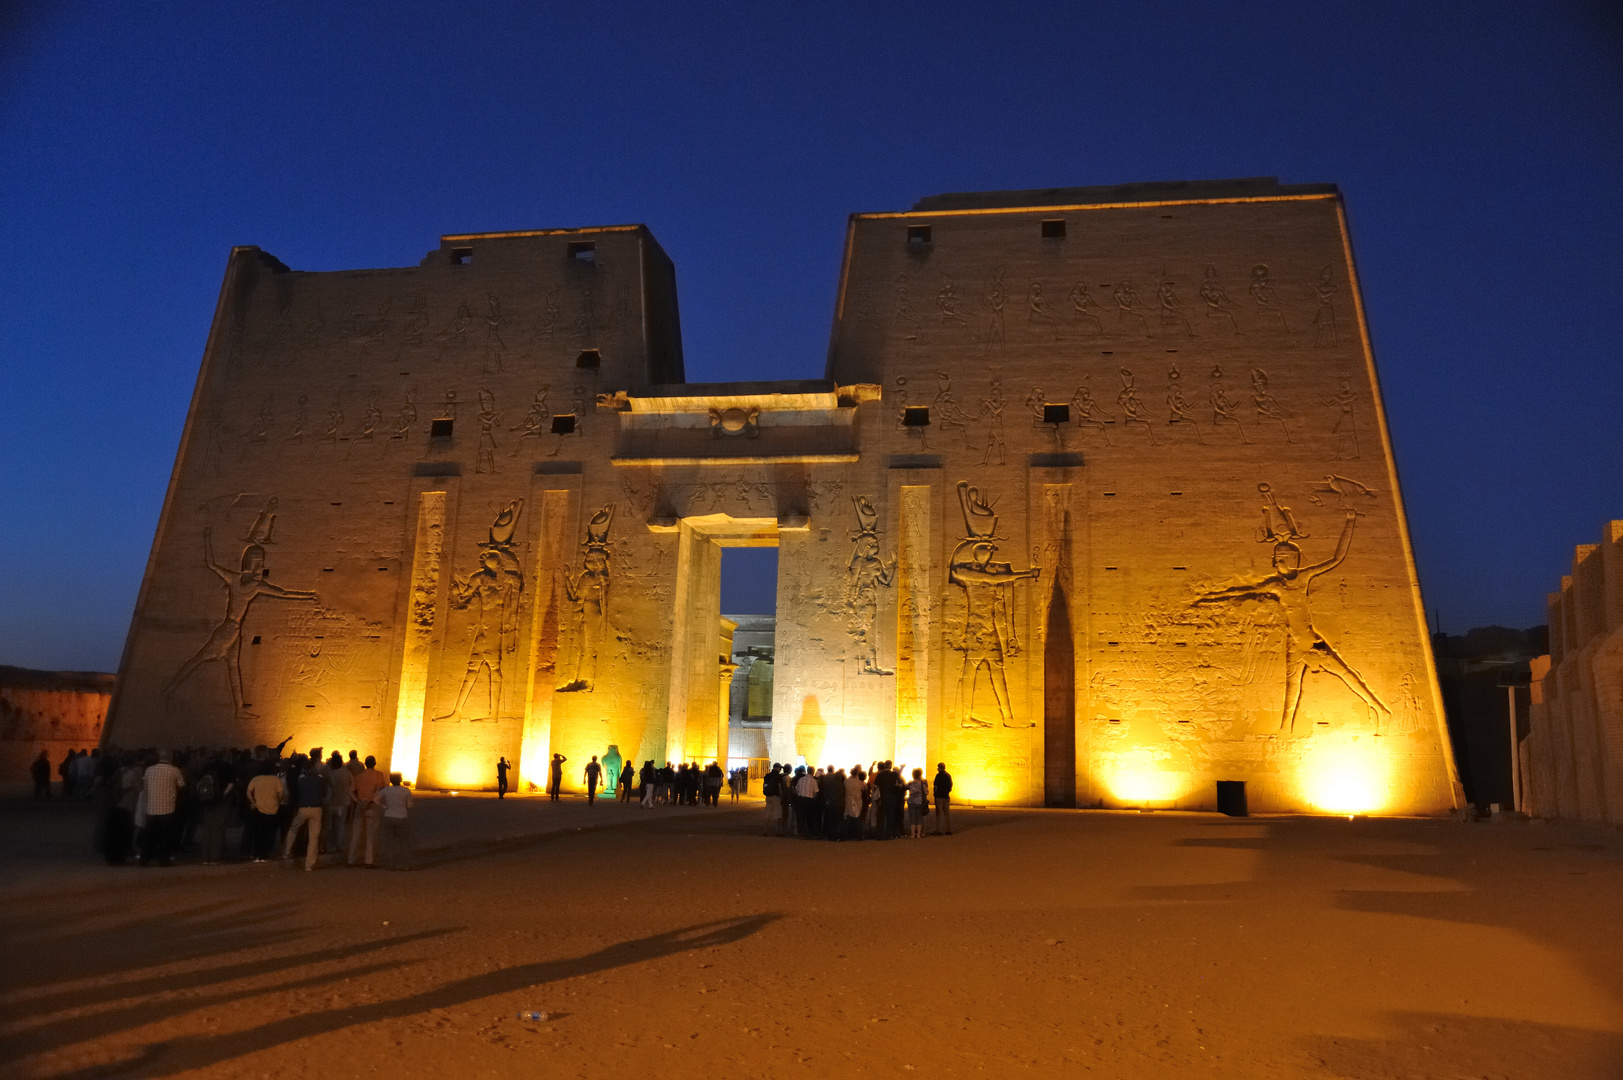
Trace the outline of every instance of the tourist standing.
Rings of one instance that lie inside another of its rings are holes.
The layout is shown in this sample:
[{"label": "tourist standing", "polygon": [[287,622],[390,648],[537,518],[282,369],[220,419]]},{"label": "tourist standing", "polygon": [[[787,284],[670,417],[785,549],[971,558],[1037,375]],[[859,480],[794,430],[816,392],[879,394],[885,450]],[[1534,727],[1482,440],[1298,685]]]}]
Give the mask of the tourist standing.
[{"label": "tourist standing", "polygon": [[51,799],[50,787],[51,767],[48,750],[42,749],[39,755],[33,762],[31,766],[31,775],[34,786],[34,798],[39,799]]},{"label": "tourist standing", "polygon": [[365,768],[356,778],[353,790],[356,808],[348,846],[347,863],[353,867],[364,854],[364,865],[369,868],[374,867],[379,837],[382,827],[383,808],[374,798],[388,784],[388,778],[376,768],[376,759],[369,755],[365,760]]},{"label": "tourist standing", "polygon": [[127,754],[116,780],[116,796],[108,811],[108,817],[103,833],[103,853],[108,865],[123,865],[133,849],[135,832],[134,815],[142,797],[144,766],[134,754]]},{"label": "tourist standing", "polygon": [[718,807],[721,788],[724,778],[724,773],[718,762],[714,761],[707,768],[704,775],[705,789],[705,795],[709,805],[713,807]]},{"label": "tourist standing", "polygon": [[196,778],[195,794],[200,820],[199,832],[203,865],[213,865],[222,861],[226,834],[232,806],[232,797],[237,790],[234,772],[221,754],[207,762]]},{"label": "tourist standing", "polygon": [[938,764],[937,771],[933,779],[933,793],[935,804],[935,820],[934,827],[936,835],[952,835],[950,816],[951,794],[953,783],[952,777],[943,762]]},{"label": "tourist standing", "polygon": [[282,857],[291,860],[298,836],[303,830],[306,840],[305,871],[312,871],[319,860],[324,807],[327,799],[328,781],[319,759],[312,761],[307,759],[296,763],[304,766],[293,781],[297,803],[297,809],[284,839]]},{"label": "tourist standing", "polygon": [[589,808],[595,805],[595,797],[602,773],[602,768],[595,754],[584,768],[584,776],[587,788],[587,793]]},{"label": "tourist standing", "polygon": [[504,756],[499,758],[496,766],[498,798],[503,800],[508,789],[508,779],[509,765]]},{"label": "tourist standing", "polygon": [[551,757],[548,791],[551,801],[559,801],[560,797],[562,780],[562,768],[567,759],[564,755],[555,753]]},{"label": "tourist standing", "polygon": [[762,781],[762,789],[765,800],[765,829],[763,835],[771,836],[781,833],[781,812],[780,799],[782,792],[782,767],[775,762]]},{"label": "tourist standing", "polygon": [[248,783],[246,791],[248,818],[245,826],[249,837],[248,851],[255,863],[264,863],[274,849],[279,816],[286,797],[285,790],[272,762],[266,761],[259,766],[257,774]]},{"label": "tourist standing", "polygon": [[641,800],[641,806],[650,809],[653,805],[657,788],[657,772],[652,759],[645,761],[639,773],[643,793]]},{"label": "tourist standing", "polygon": [[618,779],[620,802],[630,802],[636,787],[636,770],[628,761],[624,766]]},{"label": "tourist standing", "polygon": [[843,838],[861,839],[861,820],[865,782],[865,777],[859,765],[854,765],[851,771],[844,780],[843,830]]},{"label": "tourist standing", "polygon": [[927,807],[927,787],[921,767],[912,770],[912,779],[906,784],[906,804],[908,837],[914,839],[923,838],[923,822]]},{"label": "tourist standing", "polygon": [[410,869],[410,841],[408,825],[408,813],[414,801],[411,791],[402,786],[402,774],[392,772],[389,776],[389,784],[374,796],[375,801],[383,808],[382,818],[386,863],[390,869],[399,870]]},{"label": "tourist standing", "polygon": [[901,781],[888,760],[879,764],[876,780],[879,796],[878,824],[880,840],[889,840],[897,838],[897,828],[902,802]]},{"label": "tourist standing", "polygon": [[347,831],[352,811],[354,774],[347,768],[339,751],[334,750],[330,758],[327,771],[329,787],[327,799],[327,838],[323,848],[341,855],[345,853],[347,841]]},{"label": "tourist standing", "polygon": [[182,772],[173,765],[171,752],[166,750],[159,753],[157,762],[149,766],[143,775],[143,791],[146,818],[145,831],[139,863],[144,867],[155,858],[164,867],[172,865],[176,833],[178,797],[185,783]]}]

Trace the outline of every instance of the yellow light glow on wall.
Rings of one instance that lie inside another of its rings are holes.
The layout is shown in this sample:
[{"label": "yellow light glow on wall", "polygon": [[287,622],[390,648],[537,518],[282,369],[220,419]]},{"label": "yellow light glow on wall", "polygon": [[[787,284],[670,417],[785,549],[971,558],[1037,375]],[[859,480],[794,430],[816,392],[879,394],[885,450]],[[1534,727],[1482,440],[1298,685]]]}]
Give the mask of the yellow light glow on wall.
[{"label": "yellow light glow on wall", "polygon": [[1121,804],[1143,806],[1174,803],[1188,791],[1188,779],[1185,773],[1164,768],[1165,756],[1152,750],[1142,748],[1121,753],[1111,768],[1104,771],[1102,782],[1111,799]]},{"label": "yellow light glow on wall", "polygon": [[441,770],[441,782],[443,786],[464,789],[479,789],[486,786],[491,767],[482,759],[465,754],[460,754],[445,762]]},{"label": "yellow light glow on wall", "polygon": [[1304,751],[1300,773],[1304,800],[1319,810],[1341,814],[1380,812],[1390,804],[1390,765],[1376,737],[1366,735],[1335,739],[1325,737]]}]

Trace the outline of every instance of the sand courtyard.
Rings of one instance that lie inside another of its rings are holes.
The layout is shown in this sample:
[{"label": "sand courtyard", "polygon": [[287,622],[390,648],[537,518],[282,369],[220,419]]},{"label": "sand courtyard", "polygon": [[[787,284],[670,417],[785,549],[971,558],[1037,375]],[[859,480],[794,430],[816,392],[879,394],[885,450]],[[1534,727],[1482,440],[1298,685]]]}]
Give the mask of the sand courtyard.
[{"label": "sand courtyard", "polygon": [[1623,1065],[1623,847],[1613,835],[1558,826],[1463,824],[1445,820],[1261,817],[959,808],[954,837],[840,844],[761,837],[759,801],[711,810],[429,795],[418,804],[416,870],[405,874],[325,866],[309,875],[280,864],[108,869],[88,851],[88,807],[10,799],[0,809],[0,882],[7,961],[0,969],[0,1074],[7,1077],[626,1076],[983,1076],[1453,1078],[1605,1077]]}]

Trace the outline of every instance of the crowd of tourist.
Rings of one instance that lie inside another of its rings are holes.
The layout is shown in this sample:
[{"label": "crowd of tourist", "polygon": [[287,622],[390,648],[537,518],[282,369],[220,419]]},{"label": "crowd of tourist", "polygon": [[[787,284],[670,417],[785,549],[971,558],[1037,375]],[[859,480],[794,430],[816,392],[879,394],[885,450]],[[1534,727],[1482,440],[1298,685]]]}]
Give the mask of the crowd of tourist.
[{"label": "crowd of tourist", "polygon": [[765,801],[766,834],[835,841],[870,839],[923,838],[925,818],[933,802],[935,810],[934,834],[951,835],[951,794],[953,781],[943,762],[928,783],[921,768],[913,768],[910,779],[889,760],[872,764],[866,771],[858,764],[849,769],[794,767],[774,764],[761,783]]},{"label": "crowd of tourist", "polygon": [[[402,870],[410,865],[409,813],[414,799],[399,773],[382,774],[373,759],[350,749],[347,760],[338,750],[325,759],[322,747],[284,758],[285,742],[275,747],[121,751],[117,749],[72,751],[57,768],[63,796],[97,802],[96,846],[110,865],[123,865],[134,855],[141,865],[171,866],[177,854],[197,848],[205,865],[223,862],[230,855],[264,863],[278,854],[290,860],[302,849],[305,870],[314,870],[322,853],[330,853],[348,865],[377,866],[380,846],[387,866]],[[50,798],[51,762],[44,751],[32,766],[36,798]],[[228,852],[232,829],[241,829],[235,847]]]}]

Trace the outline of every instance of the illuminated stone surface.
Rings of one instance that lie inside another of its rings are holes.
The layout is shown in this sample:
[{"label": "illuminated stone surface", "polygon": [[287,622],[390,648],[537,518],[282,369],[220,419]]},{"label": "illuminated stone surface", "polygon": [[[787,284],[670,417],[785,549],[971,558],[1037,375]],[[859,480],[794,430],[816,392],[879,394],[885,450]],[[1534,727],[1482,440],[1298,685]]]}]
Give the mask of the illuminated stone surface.
[{"label": "illuminated stone surface", "polygon": [[684,384],[672,266],[642,227],[450,236],[415,269],[294,273],[253,247],[234,250],[123,664],[110,737],[117,742],[273,742],[393,748],[392,764],[427,786],[486,787],[499,754],[535,783],[553,752],[579,762],[615,743],[630,761],[728,757],[718,586],[722,545],[780,548],[770,756],[778,761],[950,763],[962,798],[977,802],[1214,808],[1216,780],[1246,781],[1251,810],[1441,813],[1458,801],[1410,550],[1339,198],[1332,187],[1249,181],[934,197],[909,213],[852,217],[826,381]]}]

